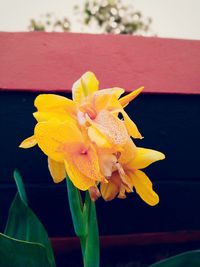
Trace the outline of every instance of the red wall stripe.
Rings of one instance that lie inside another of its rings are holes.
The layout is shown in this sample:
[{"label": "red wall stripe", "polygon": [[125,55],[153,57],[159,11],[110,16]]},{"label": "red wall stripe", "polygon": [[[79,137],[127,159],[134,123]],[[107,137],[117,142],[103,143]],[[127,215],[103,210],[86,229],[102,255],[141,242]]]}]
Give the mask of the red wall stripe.
[{"label": "red wall stripe", "polygon": [[90,70],[94,72],[100,81],[100,87],[104,88],[116,86],[122,87],[129,91],[143,85],[146,93],[161,93],[200,94],[200,41],[168,39],[152,37],[139,37],[124,35],[101,35],[62,33],[46,33],[42,32],[22,33],[7,33],[1,32],[0,37],[0,90],[60,91],[70,90],[72,83],[82,75],[85,71]]}]

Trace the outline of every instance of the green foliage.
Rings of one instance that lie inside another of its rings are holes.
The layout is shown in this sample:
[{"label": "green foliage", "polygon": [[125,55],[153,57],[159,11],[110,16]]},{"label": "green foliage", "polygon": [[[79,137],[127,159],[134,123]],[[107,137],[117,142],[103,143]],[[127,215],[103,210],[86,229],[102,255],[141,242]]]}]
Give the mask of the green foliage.
[{"label": "green foliage", "polygon": [[30,266],[55,267],[55,262],[52,248],[46,231],[44,227],[32,210],[28,207],[26,194],[24,186],[21,178],[18,172],[14,171],[14,177],[17,185],[18,191],[15,197],[9,211],[8,221],[4,233],[0,237],[0,259],[1,263],[0,266],[12,266],[21,267]]},{"label": "green foliage", "polygon": [[61,18],[57,18],[53,13],[48,13],[44,15],[41,15],[39,20],[31,19],[28,28],[29,31],[47,31],[54,32],[58,31],[62,32],[66,32],[70,31],[71,25],[69,19],[66,17]]},{"label": "green foliage", "polygon": [[46,249],[43,245],[36,243],[31,242],[27,242],[11,238],[10,237],[3,234],[0,234],[0,266],[3,267],[52,267],[52,266],[49,262],[47,256]]},{"label": "green foliage", "polygon": [[197,251],[190,251],[183,253],[180,254],[161,261],[152,265],[148,266],[151,267],[199,267],[200,265],[200,250],[195,250]]}]

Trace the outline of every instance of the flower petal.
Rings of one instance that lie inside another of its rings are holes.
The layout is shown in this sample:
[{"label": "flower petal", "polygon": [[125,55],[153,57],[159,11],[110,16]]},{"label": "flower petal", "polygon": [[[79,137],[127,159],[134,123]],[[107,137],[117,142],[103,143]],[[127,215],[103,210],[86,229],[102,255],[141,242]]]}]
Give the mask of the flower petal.
[{"label": "flower petal", "polygon": [[130,93],[119,99],[120,103],[121,104],[123,108],[127,106],[129,103],[130,102],[138,96],[144,88],[145,87],[141,87],[137,89]]},{"label": "flower petal", "polygon": [[[104,94],[98,94],[96,93],[100,93],[105,90],[99,90],[101,91],[96,92],[93,97],[93,101],[95,109],[97,113],[104,109],[105,110],[109,111],[113,111],[121,109],[121,106],[118,99],[117,94],[116,92],[112,94],[110,90],[106,90],[108,93],[105,92]],[[121,90],[123,90],[122,88]]]},{"label": "flower petal", "polygon": [[101,183],[100,188],[101,193],[104,200],[109,201],[113,200],[116,197],[120,190],[121,183],[121,179],[117,171],[113,173],[111,178],[109,179],[107,183]]},{"label": "flower petal", "polygon": [[94,74],[95,73],[89,72],[87,72],[83,75],[82,75],[80,79],[73,84],[72,91],[72,95],[73,101],[77,103],[81,103],[83,99],[98,90],[98,87],[99,83]]},{"label": "flower petal", "polygon": [[136,191],[143,200],[148,204],[152,206],[156,205],[159,201],[159,197],[153,190],[151,181],[149,179],[145,173],[139,170],[138,170],[133,173],[132,174],[132,181],[134,188],[135,186]]},{"label": "flower petal", "polygon": [[[68,165],[73,166],[81,173],[85,176],[93,180],[97,181],[101,181],[105,179],[103,175],[101,174],[98,157],[97,153],[93,145],[89,144],[91,145],[88,147],[83,143],[72,144],[68,143],[63,148],[63,150],[65,161]],[[73,179],[77,179],[79,178],[75,178]]]},{"label": "flower petal", "polygon": [[19,146],[20,148],[24,148],[25,149],[30,148],[36,145],[37,143],[35,136],[34,135],[32,136],[27,138],[23,141],[21,143]]},{"label": "flower petal", "polygon": [[123,151],[122,149],[121,154],[118,160],[119,163],[122,164],[127,164],[129,162],[135,157],[136,153],[136,147],[134,143],[130,137],[127,142],[123,147]]},{"label": "flower petal", "polygon": [[88,135],[91,141],[97,145],[98,147],[103,148],[111,148],[112,146],[108,141],[106,137],[100,132],[102,131],[100,131],[93,125],[89,127],[88,128]]},{"label": "flower petal", "polygon": [[56,161],[61,161],[61,163],[64,159],[63,150],[63,146],[67,143],[69,143],[84,142],[83,137],[80,131],[76,125],[70,122],[61,122],[57,120],[49,120],[49,121],[37,123],[36,127],[35,128],[35,136],[39,146],[44,153],[51,158]]},{"label": "flower petal", "polygon": [[127,113],[123,110],[121,110],[122,116],[123,114],[124,122],[125,126],[130,136],[134,137],[132,138],[137,138],[141,139],[143,138],[140,133],[136,125],[130,118]]},{"label": "flower petal", "polygon": [[64,163],[55,161],[52,159],[48,157],[48,167],[52,177],[55,183],[58,183],[64,180],[66,176],[66,173]]},{"label": "flower petal", "polygon": [[165,159],[165,155],[162,153],[158,151],[150,149],[143,148],[141,147],[137,147],[136,149],[136,153],[134,158],[130,161],[128,165],[131,167],[135,169],[141,169],[145,168],[151,164],[157,161]]},{"label": "flower petal", "polygon": [[75,165],[68,163],[70,162],[64,161],[65,165],[66,171],[70,179],[74,185],[75,186],[81,190],[83,190],[84,191],[89,189],[90,187],[95,186],[95,181],[87,177],[80,172]]},{"label": "flower petal", "polygon": [[113,88],[102,89],[96,92],[95,92],[94,96],[99,96],[112,95],[116,97],[117,99],[123,94],[125,90],[121,88],[117,87],[113,87]]},{"label": "flower petal", "polygon": [[34,104],[35,106],[38,110],[39,111],[63,112],[71,114],[74,112],[75,112],[76,106],[74,102],[72,100],[65,97],[53,94],[40,94],[40,95],[36,97]]},{"label": "flower petal", "polygon": [[103,110],[99,112],[95,120],[89,120],[89,121],[97,130],[103,134],[110,144],[117,145],[123,146],[122,145],[126,144],[127,141],[129,137],[123,121],[118,118],[109,112],[110,111]]}]

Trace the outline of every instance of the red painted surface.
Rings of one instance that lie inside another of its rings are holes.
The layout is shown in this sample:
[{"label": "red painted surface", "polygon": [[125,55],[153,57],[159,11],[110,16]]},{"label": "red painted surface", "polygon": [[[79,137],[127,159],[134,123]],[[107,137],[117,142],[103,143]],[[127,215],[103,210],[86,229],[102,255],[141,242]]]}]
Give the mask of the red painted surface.
[{"label": "red painted surface", "polygon": [[66,91],[64,90],[70,90],[72,83],[80,77],[85,71],[90,70],[96,74],[101,83],[99,87],[103,88],[117,86],[123,87],[128,91],[143,85],[145,86],[145,92],[150,93],[169,93],[200,94],[200,41],[196,41],[140,37],[113,35],[100,35],[57,33],[0,33],[0,89],[13,90]]}]

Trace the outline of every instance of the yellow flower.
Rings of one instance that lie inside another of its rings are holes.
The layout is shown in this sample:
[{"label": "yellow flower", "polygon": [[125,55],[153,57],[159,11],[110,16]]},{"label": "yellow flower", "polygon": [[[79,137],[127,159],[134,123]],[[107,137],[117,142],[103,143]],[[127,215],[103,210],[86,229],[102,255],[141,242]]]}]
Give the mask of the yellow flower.
[{"label": "yellow flower", "polygon": [[[124,90],[118,87],[114,88],[98,90],[98,81],[92,72],[86,72],[79,80],[75,82],[72,88],[72,100],[64,97],[52,94],[41,94],[35,100],[35,106],[38,110],[33,114],[37,121],[34,131],[34,135],[24,140],[19,146],[23,148],[28,148],[37,144],[48,157],[48,167],[55,183],[65,180],[66,172],[74,185],[81,190],[85,190],[89,189],[91,197],[94,200],[101,195],[97,187],[100,182],[102,196],[107,200],[111,200],[116,196],[121,197],[125,197],[125,192],[130,192],[134,186],[140,196],[150,205],[155,205],[158,201],[158,197],[152,189],[151,183],[142,171],[139,170],[153,162],[164,158],[163,154],[159,152],[140,148],[136,148],[130,137],[137,138],[142,138],[136,126],[124,110],[124,107],[140,93],[143,88],[138,89],[123,97]],[[119,114],[123,116],[123,120],[119,119]]]},{"label": "yellow flower", "polygon": [[[125,143],[129,133],[134,138],[142,138],[142,137],[133,121],[129,117],[123,108],[140,93],[144,89],[142,87],[119,99],[124,90],[120,88],[115,88],[98,90],[98,85],[99,83],[95,76],[92,72],[86,72],[79,80],[75,82],[72,88],[72,100],[65,97],[52,94],[42,94],[37,97],[34,104],[38,111],[33,114],[38,122],[46,121],[50,119],[55,118],[64,121],[74,118],[74,121],[78,121],[79,125],[86,127],[91,141],[102,147],[112,147],[110,146]],[[25,148],[31,147],[37,143],[34,136],[33,136],[23,141],[20,147]],[[119,112],[123,115],[124,121],[118,119]],[[116,141],[116,135],[118,138]]]},{"label": "yellow flower", "polygon": [[106,200],[111,200],[117,196],[120,198],[126,198],[125,192],[132,192],[134,188],[141,198],[148,204],[152,206],[156,205],[159,201],[159,197],[153,190],[151,182],[145,173],[140,170],[159,160],[163,160],[165,157],[163,153],[153,150],[134,146],[136,145],[132,142],[130,138],[127,143],[116,164],[116,167],[108,180],[108,183],[101,183],[101,191],[102,197]]}]

